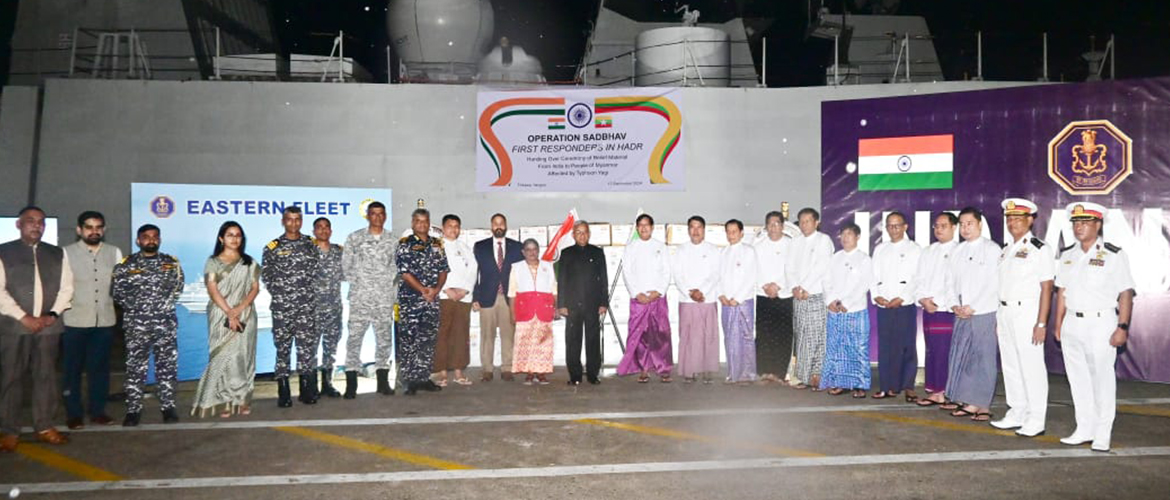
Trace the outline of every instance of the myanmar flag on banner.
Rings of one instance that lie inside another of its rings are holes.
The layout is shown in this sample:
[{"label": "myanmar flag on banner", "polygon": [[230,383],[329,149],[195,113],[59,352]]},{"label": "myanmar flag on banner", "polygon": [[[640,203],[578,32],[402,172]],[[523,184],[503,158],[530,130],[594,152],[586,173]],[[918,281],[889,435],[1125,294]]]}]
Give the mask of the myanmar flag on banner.
[{"label": "myanmar flag on banner", "polygon": [[954,144],[953,135],[939,135],[862,139],[858,142],[858,191],[951,189],[953,185],[953,172]]}]

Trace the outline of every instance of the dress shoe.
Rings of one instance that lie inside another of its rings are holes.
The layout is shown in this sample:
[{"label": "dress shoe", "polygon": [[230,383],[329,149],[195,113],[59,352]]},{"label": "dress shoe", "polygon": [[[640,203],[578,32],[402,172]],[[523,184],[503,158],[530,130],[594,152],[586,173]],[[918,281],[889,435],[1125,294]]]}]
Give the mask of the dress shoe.
[{"label": "dress shoe", "polygon": [[112,418],[107,415],[102,414],[91,418],[90,421],[93,424],[97,425],[106,426],[112,425],[116,422]]},{"label": "dress shoe", "polygon": [[1022,437],[1032,438],[1041,436],[1045,434],[1045,430],[1042,428],[1036,428],[1022,427],[1016,430],[1015,434]]},{"label": "dress shoe", "polygon": [[1093,440],[1091,447],[1091,451],[1102,452],[1110,452],[1110,439],[1106,438],[1107,439],[1097,439]]},{"label": "dress shoe", "polygon": [[161,411],[164,424],[173,424],[179,422],[179,417],[175,408],[168,408]]},{"label": "dress shoe", "polygon": [[442,387],[441,387],[430,380],[425,381],[420,383],[420,388],[425,391],[432,392],[438,392],[442,390]]},{"label": "dress shoe", "polygon": [[569,380],[567,383],[567,385],[572,386],[576,386],[580,384],[580,381],[578,380]]},{"label": "dress shoe", "polygon": [[999,420],[991,421],[990,424],[993,427],[1004,430],[1015,429],[1019,428],[1023,426],[1022,422],[1014,420],[1010,420],[1007,418]]},{"label": "dress shoe", "polygon": [[491,372],[486,372],[482,374],[481,379],[482,382],[491,382],[493,378],[493,373]]},{"label": "dress shoe", "polygon": [[36,436],[39,441],[49,444],[58,445],[68,444],[69,440],[66,435],[59,433],[55,428],[51,428],[36,432]]},{"label": "dress shoe", "polygon": [[514,380],[514,376],[513,376],[512,372],[501,371],[501,380],[503,381],[510,382]]},{"label": "dress shoe", "polygon": [[415,382],[408,382],[406,385],[406,389],[403,393],[408,396],[413,396],[417,394],[418,386]]},{"label": "dress shoe", "polygon": [[66,423],[68,428],[71,430],[75,430],[84,429],[84,419],[80,417],[68,417]]},{"label": "dress shoe", "polygon": [[588,382],[592,385],[598,385],[602,382],[596,377],[589,377]]},{"label": "dress shoe", "polygon": [[14,452],[18,446],[19,440],[19,436],[14,434],[7,434],[3,435],[0,435],[0,452]]},{"label": "dress shoe", "polygon": [[1090,437],[1083,437],[1078,435],[1074,433],[1074,435],[1070,436],[1060,439],[1060,442],[1065,445],[1074,446],[1079,446],[1094,440]]},{"label": "dress shoe", "polygon": [[139,425],[140,421],[140,413],[136,412],[126,413],[122,425],[124,427],[135,427]]}]

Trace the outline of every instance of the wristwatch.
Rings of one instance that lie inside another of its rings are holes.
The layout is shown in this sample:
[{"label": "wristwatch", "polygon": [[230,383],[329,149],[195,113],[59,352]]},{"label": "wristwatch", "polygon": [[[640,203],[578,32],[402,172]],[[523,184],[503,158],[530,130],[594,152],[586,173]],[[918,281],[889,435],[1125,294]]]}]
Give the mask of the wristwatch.
[{"label": "wristwatch", "polygon": [[56,312],[52,311],[49,311],[49,312],[45,314],[54,318],[58,318],[59,316]]},{"label": "wristwatch", "polygon": [[1129,323],[1118,323],[1117,327],[1125,331],[1128,331],[1130,327]]},{"label": "wristwatch", "polygon": [[1040,322],[1035,325],[1036,328],[1044,328],[1046,327],[1046,323]]}]

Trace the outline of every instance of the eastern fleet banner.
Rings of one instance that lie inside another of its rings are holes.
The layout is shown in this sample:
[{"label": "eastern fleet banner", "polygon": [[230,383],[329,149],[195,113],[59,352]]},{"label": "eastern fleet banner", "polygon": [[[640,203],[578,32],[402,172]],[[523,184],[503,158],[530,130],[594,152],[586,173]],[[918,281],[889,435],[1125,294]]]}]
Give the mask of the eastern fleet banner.
[{"label": "eastern fleet banner", "polygon": [[[240,224],[246,236],[246,252],[259,262],[266,243],[282,234],[281,215],[285,206],[293,205],[301,207],[304,220],[302,234],[312,236],[313,221],[320,217],[329,218],[333,231],[331,242],[343,245],[348,234],[369,225],[364,217],[366,206],[373,201],[380,201],[387,206],[387,220],[390,220],[391,189],[380,189],[133,183],[131,187],[132,239],[128,248],[137,251],[132,235],[140,225],[149,223],[160,227],[161,244],[160,251],[178,257],[185,276],[185,286],[177,307],[179,321],[178,344],[179,349],[178,372],[180,381],[200,378],[208,360],[208,331],[206,309],[211,306],[202,275],[205,263],[213,252],[219,227],[224,222],[232,220]],[[272,333],[271,297],[263,286],[256,301],[258,324],[256,373],[267,373],[273,370],[275,355]],[[345,321],[348,315],[347,285],[343,283],[343,333],[336,359],[344,360]],[[371,330],[363,343],[363,359],[373,360],[374,338]]]},{"label": "eastern fleet banner", "polygon": [[624,88],[620,89],[553,90],[511,92],[479,92],[477,105],[476,186],[479,192],[516,191],[556,192],[657,191],[681,191],[685,189],[685,161],[682,124],[683,119],[682,92],[672,88]]},{"label": "eastern fleet banner", "polygon": [[[826,102],[822,104],[822,175],[823,231],[834,235],[845,222],[858,222],[870,250],[881,240],[884,214],[897,209],[907,215],[911,238],[925,247],[931,242],[932,215],[970,205],[986,213],[985,234],[1002,243],[1005,233],[1000,202],[1007,197],[1025,197],[1041,207],[1032,232],[1058,249],[1075,243],[1065,208],[1071,201],[1089,200],[1110,208],[1104,224],[1104,238],[1127,251],[1138,291],[1129,342],[1117,360],[1119,377],[1170,383],[1170,300],[1170,230],[1165,213],[1170,204],[1170,91],[1170,78],[1113,82],[1049,85],[921,96]],[[1050,332],[1046,350],[1049,371],[1063,372],[1060,348]]]}]

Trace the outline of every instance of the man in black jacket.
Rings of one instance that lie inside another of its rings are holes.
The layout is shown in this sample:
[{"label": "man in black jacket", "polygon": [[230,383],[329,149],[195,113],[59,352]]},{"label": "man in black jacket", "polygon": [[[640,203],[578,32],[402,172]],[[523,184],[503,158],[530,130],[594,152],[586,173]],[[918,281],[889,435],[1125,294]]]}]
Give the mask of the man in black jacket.
[{"label": "man in black jacket", "polygon": [[581,355],[582,339],[584,335],[586,355],[586,375],[591,385],[600,383],[598,376],[602,364],[601,353],[601,334],[600,319],[607,311],[608,297],[607,286],[608,282],[605,255],[599,247],[588,244],[590,233],[588,222],[580,221],[574,225],[573,236],[576,244],[563,250],[560,258],[558,280],[557,306],[560,314],[566,317],[566,361],[570,378],[569,385],[578,385],[582,377]]}]

